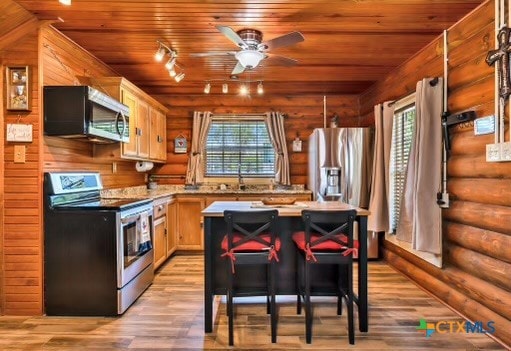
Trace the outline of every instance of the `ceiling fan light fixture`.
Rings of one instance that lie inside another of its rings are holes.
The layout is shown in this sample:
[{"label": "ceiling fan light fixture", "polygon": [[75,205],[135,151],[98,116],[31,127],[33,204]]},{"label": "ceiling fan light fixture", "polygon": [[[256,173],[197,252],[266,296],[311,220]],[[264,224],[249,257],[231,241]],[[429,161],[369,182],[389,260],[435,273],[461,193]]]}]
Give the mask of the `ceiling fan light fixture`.
[{"label": "ceiling fan light fixture", "polygon": [[250,69],[257,67],[262,59],[264,59],[265,55],[263,53],[256,50],[242,50],[244,51],[240,51],[235,54],[236,59],[238,60],[243,67]]}]

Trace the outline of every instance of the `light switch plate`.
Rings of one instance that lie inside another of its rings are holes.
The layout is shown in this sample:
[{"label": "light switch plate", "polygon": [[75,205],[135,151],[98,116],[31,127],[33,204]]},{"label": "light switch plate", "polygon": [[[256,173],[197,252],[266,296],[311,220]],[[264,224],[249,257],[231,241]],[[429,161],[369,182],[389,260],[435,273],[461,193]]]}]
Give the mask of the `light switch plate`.
[{"label": "light switch plate", "polygon": [[501,152],[500,148],[500,144],[487,144],[486,147],[486,161],[489,162],[499,162],[500,160],[500,152]]},{"label": "light switch plate", "polygon": [[14,163],[25,163],[26,159],[26,149],[25,145],[15,145],[14,148]]}]

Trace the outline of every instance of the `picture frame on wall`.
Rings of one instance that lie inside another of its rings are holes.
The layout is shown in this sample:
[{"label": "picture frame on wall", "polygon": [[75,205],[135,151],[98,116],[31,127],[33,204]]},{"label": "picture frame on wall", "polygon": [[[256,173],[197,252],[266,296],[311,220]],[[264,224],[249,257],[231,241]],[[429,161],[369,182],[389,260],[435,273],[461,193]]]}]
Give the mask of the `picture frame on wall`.
[{"label": "picture frame on wall", "polygon": [[29,85],[30,83],[29,66],[7,66],[6,70],[7,98],[6,109],[13,111],[30,111],[30,90]]}]

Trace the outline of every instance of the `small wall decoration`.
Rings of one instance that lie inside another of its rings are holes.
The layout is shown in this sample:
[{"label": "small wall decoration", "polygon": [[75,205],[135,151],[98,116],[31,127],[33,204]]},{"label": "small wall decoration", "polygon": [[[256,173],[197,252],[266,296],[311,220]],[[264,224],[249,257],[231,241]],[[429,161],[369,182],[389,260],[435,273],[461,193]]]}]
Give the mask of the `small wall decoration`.
[{"label": "small wall decoration", "polygon": [[28,111],[30,110],[29,83],[29,66],[23,66],[21,67],[7,67],[6,77],[7,89],[7,102],[6,106],[7,110],[17,110]]},{"label": "small wall decoration", "polygon": [[180,134],[175,138],[174,147],[174,153],[186,153],[187,151],[187,142],[186,138],[182,135]]},{"label": "small wall decoration", "polygon": [[32,142],[32,125],[26,124],[7,124],[6,135],[6,140],[13,142]]},{"label": "small wall decoration", "polygon": [[293,152],[301,152],[302,150],[302,142],[299,138],[298,135],[293,141],[292,148]]}]

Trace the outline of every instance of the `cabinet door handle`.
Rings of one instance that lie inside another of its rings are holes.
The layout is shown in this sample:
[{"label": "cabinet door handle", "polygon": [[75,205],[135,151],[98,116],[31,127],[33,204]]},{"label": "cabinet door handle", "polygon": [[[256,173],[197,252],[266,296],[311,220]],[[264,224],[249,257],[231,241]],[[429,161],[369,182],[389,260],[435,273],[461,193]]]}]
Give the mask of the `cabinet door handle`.
[{"label": "cabinet door handle", "polygon": [[163,209],[163,205],[159,205],[158,208],[159,211],[162,211]]}]

